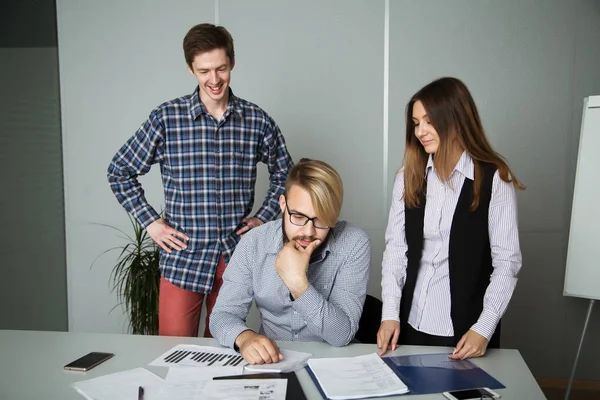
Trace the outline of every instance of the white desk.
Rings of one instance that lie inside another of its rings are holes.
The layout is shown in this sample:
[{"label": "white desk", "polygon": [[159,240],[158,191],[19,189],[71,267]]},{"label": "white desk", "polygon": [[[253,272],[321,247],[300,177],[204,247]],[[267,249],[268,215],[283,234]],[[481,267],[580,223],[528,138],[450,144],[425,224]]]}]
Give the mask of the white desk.
[{"label": "white desk", "polygon": [[[218,345],[214,339],[77,333],[0,330],[0,400],[83,400],[82,396],[70,387],[70,383],[137,367],[144,367],[162,377],[166,376],[167,368],[151,367],[147,364],[177,344]],[[472,360],[478,365],[504,384],[508,388],[498,390],[504,400],[513,399],[546,399],[518,351],[504,350],[489,350],[485,357]],[[315,357],[333,357],[363,355],[377,350],[375,345],[353,344],[339,349],[322,343],[280,342],[281,348],[313,353]],[[86,373],[63,370],[65,364],[91,351],[114,352],[115,357]],[[400,346],[392,355],[402,355],[447,352],[449,348],[410,346]],[[298,372],[300,382],[308,399],[322,399],[306,370]],[[418,396],[399,396],[395,399],[443,399],[441,394]]]}]

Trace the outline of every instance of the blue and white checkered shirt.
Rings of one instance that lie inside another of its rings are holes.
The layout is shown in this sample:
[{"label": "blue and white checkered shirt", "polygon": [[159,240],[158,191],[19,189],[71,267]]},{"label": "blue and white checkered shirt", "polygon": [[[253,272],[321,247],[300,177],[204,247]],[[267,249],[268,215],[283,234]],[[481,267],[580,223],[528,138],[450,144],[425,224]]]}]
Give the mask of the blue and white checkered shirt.
[{"label": "blue and white checkered shirt", "polygon": [[242,238],[223,276],[223,283],[210,319],[210,331],[221,345],[233,348],[237,336],[248,328],[245,323],[253,299],[261,315],[260,333],[274,340],[295,341],[324,341],[335,346],[344,346],[352,340],[358,328],[368,286],[371,254],[370,239],[364,231],[340,220],[331,231],[326,241],[316,249],[311,258],[308,270],[309,288],[294,301],[290,296],[289,291],[275,270],[275,260],[283,246],[282,223],[279,219],[253,229]]},{"label": "blue and white checkered shirt", "polygon": [[234,96],[231,90],[228,107],[220,121],[215,119],[200,101],[197,87],[193,94],[164,103],[152,111],[148,119],[117,153],[108,167],[108,179],[111,187],[121,205],[145,227],[160,217],[147,201],[137,177],[148,172],[153,164],[160,163],[166,206],[164,217],[169,225],[191,237],[185,250],[166,253],[161,249],[160,265],[162,275],[173,284],[189,291],[207,293],[211,290],[218,260],[222,253],[227,263],[239,239],[234,230],[243,218],[250,215],[253,205],[258,162],[266,163],[270,176],[270,187],[264,202],[255,216],[264,222],[274,219],[279,213],[278,197],[283,193],[287,174],[293,164],[278,126],[269,115],[256,105]]}]

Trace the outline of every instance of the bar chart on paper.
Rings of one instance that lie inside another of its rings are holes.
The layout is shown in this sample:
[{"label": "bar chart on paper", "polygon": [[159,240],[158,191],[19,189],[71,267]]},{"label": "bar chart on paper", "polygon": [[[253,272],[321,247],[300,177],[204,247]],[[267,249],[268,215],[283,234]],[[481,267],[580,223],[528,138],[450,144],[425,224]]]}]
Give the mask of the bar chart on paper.
[{"label": "bar chart on paper", "polygon": [[242,356],[238,353],[230,349],[209,346],[187,345],[177,345],[150,363],[149,365],[154,366],[172,367],[177,366],[212,367],[240,367],[246,364]]}]

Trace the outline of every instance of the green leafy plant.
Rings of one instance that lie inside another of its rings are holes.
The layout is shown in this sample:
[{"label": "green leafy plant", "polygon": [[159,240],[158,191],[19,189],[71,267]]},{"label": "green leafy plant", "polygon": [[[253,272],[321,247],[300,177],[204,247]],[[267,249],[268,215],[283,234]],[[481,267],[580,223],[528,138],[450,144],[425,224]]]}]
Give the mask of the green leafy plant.
[{"label": "green leafy plant", "polygon": [[119,231],[121,238],[125,240],[125,244],[110,249],[104,252],[119,251],[117,262],[112,268],[110,279],[112,290],[117,292],[119,304],[124,306],[129,318],[129,330],[134,334],[158,335],[158,301],[160,280],[159,261],[159,248],[148,234],[145,228],[138,223],[135,219],[129,216],[133,229],[133,237],[118,228],[103,224],[98,224]]}]

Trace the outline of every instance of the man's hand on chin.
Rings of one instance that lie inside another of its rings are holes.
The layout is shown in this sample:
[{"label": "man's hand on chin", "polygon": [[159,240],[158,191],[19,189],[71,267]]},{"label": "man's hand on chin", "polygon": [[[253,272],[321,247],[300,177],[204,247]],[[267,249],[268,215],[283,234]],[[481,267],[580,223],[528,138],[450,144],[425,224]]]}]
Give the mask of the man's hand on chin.
[{"label": "man's hand on chin", "polygon": [[235,343],[244,359],[251,364],[266,364],[275,363],[283,359],[283,357],[277,345],[274,341],[263,335],[258,334],[251,330],[247,330],[243,332],[236,338]]},{"label": "man's hand on chin", "polygon": [[321,244],[321,240],[315,240],[311,242],[305,247],[293,240],[285,245],[279,253],[275,263],[276,270],[282,281],[286,285],[294,299],[298,298],[305,292],[309,285],[307,277],[307,272],[310,258],[314,250]]}]

